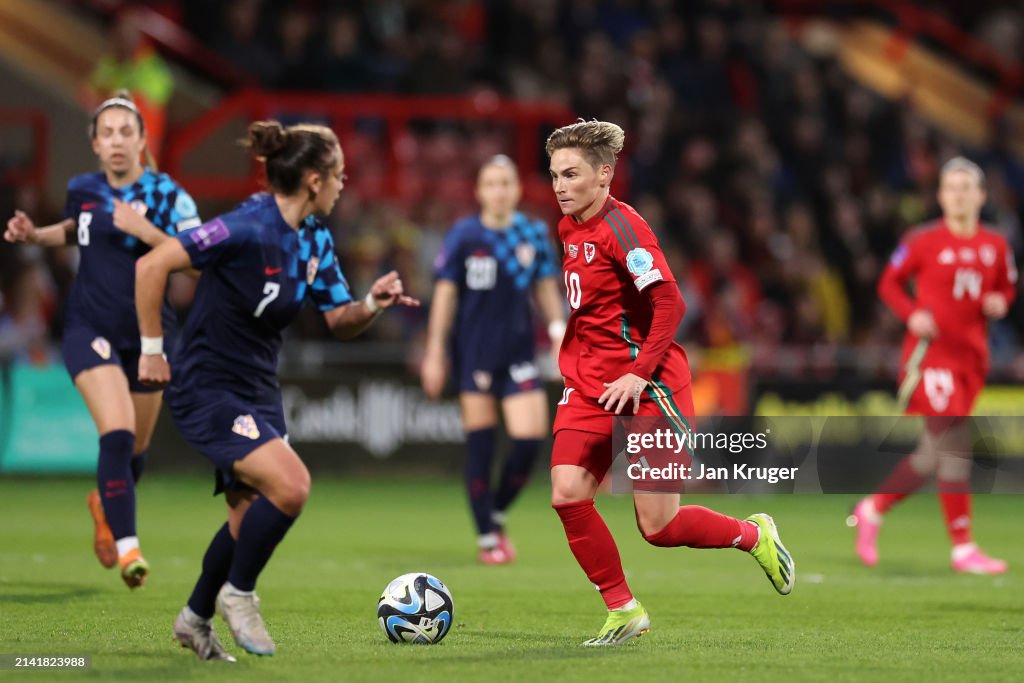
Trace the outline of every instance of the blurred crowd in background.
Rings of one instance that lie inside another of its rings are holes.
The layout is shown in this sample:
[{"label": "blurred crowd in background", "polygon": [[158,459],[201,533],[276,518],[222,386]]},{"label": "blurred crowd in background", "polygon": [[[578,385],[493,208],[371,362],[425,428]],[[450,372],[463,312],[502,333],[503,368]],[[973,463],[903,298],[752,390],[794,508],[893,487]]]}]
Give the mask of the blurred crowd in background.
[{"label": "blurred crowd in background", "polygon": [[[689,349],[702,349],[707,363],[751,365],[767,372],[832,372],[853,361],[865,372],[890,370],[902,327],[879,303],[874,287],[892,249],[908,227],[938,216],[935,194],[941,162],[962,152],[984,166],[990,198],[983,218],[1007,237],[1020,258],[1024,245],[1021,227],[1024,168],[1001,139],[988,149],[968,149],[931,126],[905,102],[886,100],[849,78],[825,44],[811,51],[796,44],[784,23],[761,4],[734,0],[676,1],[578,0],[565,2],[440,0],[353,2],[258,0],[180,1],[151,3],[266,88],[341,93],[474,94],[562,102],[577,116],[615,121],[627,130],[627,146],[621,162],[629,171],[629,201],[659,233],[689,308],[678,338]],[[343,141],[353,182],[331,217],[345,274],[358,295],[384,270],[398,267],[408,290],[427,300],[432,284],[431,263],[451,222],[475,206],[468,193],[436,193],[416,201],[366,201],[360,194],[358,176],[372,177],[379,152],[372,134],[355,131]],[[0,338],[18,322],[59,333],[57,312],[75,267],[73,255],[30,255],[0,249],[3,301]],[[507,144],[500,134],[439,126],[416,137],[416,158],[428,175],[471,180],[480,161]],[[1022,13],[981,1],[966,15],[962,3],[939,3],[938,7],[1011,60],[1021,61]],[[993,326],[994,362],[1006,372],[1024,378],[1024,363],[1017,362],[1024,307],[1016,305],[1008,319]],[[383,317],[369,334],[380,341],[416,340],[423,332],[427,308]],[[311,310],[292,333],[312,339],[327,335]],[[551,205],[526,207],[549,219],[558,219]]]}]

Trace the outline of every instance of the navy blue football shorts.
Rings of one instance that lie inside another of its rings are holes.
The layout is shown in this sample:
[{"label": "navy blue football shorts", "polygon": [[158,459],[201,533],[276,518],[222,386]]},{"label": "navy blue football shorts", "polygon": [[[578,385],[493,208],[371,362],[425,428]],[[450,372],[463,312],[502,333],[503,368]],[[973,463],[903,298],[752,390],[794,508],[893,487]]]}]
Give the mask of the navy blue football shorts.
[{"label": "navy blue football shorts", "polygon": [[457,389],[459,393],[486,393],[502,399],[515,394],[541,389],[543,385],[537,365],[531,359],[503,366],[496,369],[475,369],[469,364],[456,363],[458,383]]},{"label": "navy blue football shorts", "polygon": [[161,391],[161,388],[144,385],[138,379],[138,364],[141,350],[137,344],[133,346],[116,346],[103,335],[84,322],[77,320],[68,320],[64,330],[62,348],[62,353],[67,370],[73,381],[82,372],[99,366],[108,364],[120,366],[126,375],[130,391],[137,393],[151,393]]},{"label": "navy blue football shorts", "polygon": [[210,461],[216,469],[216,483],[215,494],[227,490],[243,490],[249,488],[236,479],[233,468],[235,462],[242,459],[267,442],[280,438],[287,440],[285,423],[281,402],[254,403],[225,390],[207,389],[185,391],[173,386],[166,392],[165,399],[179,432],[188,443]]}]

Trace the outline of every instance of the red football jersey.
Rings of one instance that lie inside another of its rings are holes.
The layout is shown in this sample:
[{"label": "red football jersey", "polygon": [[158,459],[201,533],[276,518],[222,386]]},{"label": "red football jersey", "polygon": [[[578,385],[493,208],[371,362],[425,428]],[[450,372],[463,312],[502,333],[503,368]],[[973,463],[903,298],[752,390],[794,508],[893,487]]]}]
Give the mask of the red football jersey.
[{"label": "red football jersey", "polygon": [[[930,342],[924,365],[940,363],[964,372],[979,373],[983,378],[989,367],[987,320],[982,309],[982,298],[989,293],[1002,293],[1011,305],[1016,295],[1017,272],[1012,252],[1003,236],[982,225],[972,238],[956,237],[941,219],[917,229],[908,234],[893,254],[879,282],[878,291],[883,301],[905,322],[914,310],[925,309],[932,313],[938,329],[938,336]],[[908,332],[903,341],[903,363],[907,360],[918,340]],[[913,297],[908,292],[908,284],[913,281]]]},{"label": "red football jersey", "polygon": [[[597,399],[605,390],[604,386],[629,372],[649,333],[654,308],[644,290],[657,282],[676,283],[652,229],[632,207],[609,196],[601,211],[581,224],[570,216],[563,217],[558,226],[559,237],[563,244],[564,281],[571,310],[559,356],[559,366],[566,386]],[[652,373],[651,380],[669,394],[685,389],[691,381],[686,354],[679,344],[673,342]]]}]

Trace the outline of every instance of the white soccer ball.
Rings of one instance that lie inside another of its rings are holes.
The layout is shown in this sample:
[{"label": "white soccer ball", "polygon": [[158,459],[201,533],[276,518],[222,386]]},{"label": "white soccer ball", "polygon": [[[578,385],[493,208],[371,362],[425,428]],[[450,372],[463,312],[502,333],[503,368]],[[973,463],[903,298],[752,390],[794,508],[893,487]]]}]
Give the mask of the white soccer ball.
[{"label": "white soccer ball", "polygon": [[389,583],[378,600],[377,614],[379,623],[386,636],[394,643],[434,644],[440,642],[450,630],[453,618],[454,607],[451,593],[441,581],[432,575],[420,572],[401,575]]}]

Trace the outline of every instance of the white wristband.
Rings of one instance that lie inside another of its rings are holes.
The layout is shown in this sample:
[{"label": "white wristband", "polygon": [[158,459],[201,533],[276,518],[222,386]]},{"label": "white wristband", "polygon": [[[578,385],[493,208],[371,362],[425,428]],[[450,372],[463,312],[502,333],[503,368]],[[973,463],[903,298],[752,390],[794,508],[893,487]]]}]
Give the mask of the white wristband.
[{"label": "white wristband", "polygon": [[564,334],[567,327],[566,322],[562,320],[554,320],[548,324],[548,334],[550,339],[560,339]]},{"label": "white wristband", "polygon": [[364,300],[364,302],[371,314],[375,314],[379,312],[381,308],[373,296],[372,292],[368,292]]},{"label": "white wristband", "polygon": [[157,337],[151,337],[141,336],[141,353],[144,355],[163,355],[163,336]]}]

